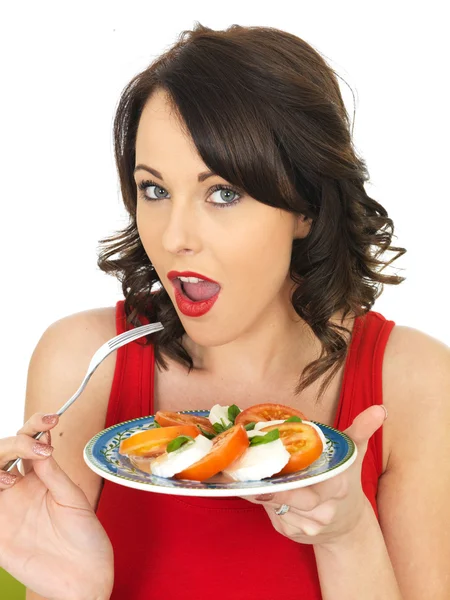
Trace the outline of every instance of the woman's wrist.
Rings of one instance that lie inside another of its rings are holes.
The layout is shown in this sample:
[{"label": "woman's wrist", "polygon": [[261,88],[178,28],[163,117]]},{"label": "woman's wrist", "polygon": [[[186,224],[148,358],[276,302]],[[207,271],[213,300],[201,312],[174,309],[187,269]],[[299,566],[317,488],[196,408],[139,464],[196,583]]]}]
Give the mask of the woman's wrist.
[{"label": "woman's wrist", "polygon": [[371,505],[366,497],[365,501],[359,516],[355,522],[352,529],[333,538],[325,542],[314,545],[315,549],[322,549],[330,551],[341,551],[347,547],[353,547],[364,542],[368,534],[374,530],[380,531],[378,521]]},{"label": "woman's wrist", "polygon": [[92,595],[92,600],[110,600],[112,594],[112,590],[113,586],[112,585],[110,586],[104,586],[104,587],[101,592],[93,596]]},{"label": "woman's wrist", "polygon": [[88,596],[85,596],[85,600],[110,600],[112,592],[112,590],[108,591],[109,592],[102,591],[98,593],[94,593]]},{"label": "woman's wrist", "polygon": [[90,591],[85,591],[82,596],[78,592],[76,599],[72,594],[69,598],[65,597],[64,600],[110,600],[112,593],[113,587],[113,583],[106,583],[101,586],[97,586],[93,587]]},{"label": "woman's wrist", "polygon": [[314,545],[314,549],[323,600],[338,600],[356,597],[360,597],[369,600],[382,598],[386,600],[401,600],[401,595],[382,532],[372,507],[368,500],[356,524],[350,531],[322,544]]}]

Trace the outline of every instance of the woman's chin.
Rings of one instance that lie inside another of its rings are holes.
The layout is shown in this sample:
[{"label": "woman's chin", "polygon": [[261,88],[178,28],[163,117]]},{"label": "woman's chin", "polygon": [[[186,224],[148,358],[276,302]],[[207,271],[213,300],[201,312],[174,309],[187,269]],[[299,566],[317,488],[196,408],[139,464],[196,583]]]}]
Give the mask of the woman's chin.
[{"label": "woman's chin", "polygon": [[216,319],[203,320],[203,318],[193,319],[195,318],[187,318],[180,314],[180,319],[184,328],[187,337],[183,344],[189,352],[195,350],[195,347],[209,348],[222,346],[234,341],[239,335],[238,331],[231,330],[228,325]]},{"label": "woman's chin", "polygon": [[215,347],[222,346],[236,339],[228,333],[228,335],[225,334],[222,328],[203,327],[195,324],[187,324],[183,322],[184,328],[189,340],[190,344],[206,348],[209,347]]}]

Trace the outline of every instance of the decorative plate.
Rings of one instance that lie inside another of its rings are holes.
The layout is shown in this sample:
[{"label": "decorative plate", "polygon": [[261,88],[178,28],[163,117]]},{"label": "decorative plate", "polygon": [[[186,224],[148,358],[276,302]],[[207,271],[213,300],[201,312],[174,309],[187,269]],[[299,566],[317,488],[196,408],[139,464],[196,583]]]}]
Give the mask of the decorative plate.
[{"label": "decorative plate", "polygon": [[[326,449],[317,460],[304,470],[290,474],[256,481],[224,483],[214,482],[199,482],[160,477],[148,474],[134,467],[128,457],[119,454],[118,450],[121,440],[141,431],[154,427],[154,416],[138,418],[114,425],[96,434],[85,446],[83,456],[86,463],[93,471],[102,477],[123,486],[152,492],[184,496],[220,497],[231,496],[243,496],[279,492],[309,486],[331,478],[345,471],[355,461],[357,453],[354,442],[345,434],[324,424],[316,423],[322,430],[327,441]],[[181,411],[180,412],[208,418],[209,410]]]}]

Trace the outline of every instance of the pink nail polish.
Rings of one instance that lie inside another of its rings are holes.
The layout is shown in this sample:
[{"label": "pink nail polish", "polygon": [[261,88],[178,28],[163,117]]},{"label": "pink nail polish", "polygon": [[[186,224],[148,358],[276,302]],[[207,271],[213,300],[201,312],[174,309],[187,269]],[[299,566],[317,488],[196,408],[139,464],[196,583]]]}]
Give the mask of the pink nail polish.
[{"label": "pink nail polish", "polygon": [[6,485],[11,485],[16,481],[17,477],[17,476],[7,473],[3,473],[1,474],[0,475],[0,482]]},{"label": "pink nail polish", "polygon": [[255,495],[255,500],[262,501],[269,501],[273,499],[274,498],[274,494],[268,493],[270,494],[264,494],[256,496]]},{"label": "pink nail polish", "polygon": [[35,443],[33,447],[33,452],[38,455],[47,457],[51,455],[53,451],[53,447],[46,445],[38,443]]},{"label": "pink nail polish", "polygon": [[56,423],[58,419],[58,415],[54,414],[47,414],[42,417],[42,421],[46,424],[52,425]]}]

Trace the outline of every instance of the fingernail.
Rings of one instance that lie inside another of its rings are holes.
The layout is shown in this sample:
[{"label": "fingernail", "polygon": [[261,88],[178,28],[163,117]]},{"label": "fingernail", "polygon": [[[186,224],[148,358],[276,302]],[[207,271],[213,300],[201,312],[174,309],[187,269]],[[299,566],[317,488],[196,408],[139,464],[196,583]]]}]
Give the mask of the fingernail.
[{"label": "fingernail", "polygon": [[33,447],[33,452],[38,455],[47,457],[51,455],[53,451],[53,447],[39,443],[35,443]]},{"label": "fingernail", "polygon": [[17,476],[7,473],[3,473],[1,474],[0,475],[0,482],[6,485],[11,485],[16,481],[17,477]]},{"label": "fingernail", "polygon": [[42,421],[46,424],[52,425],[56,423],[58,419],[58,415],[56,414],[47,414],[42,417]]},{"label": "fingernail", "polygon": [[385,413],[385,420],[386,420],[388,416],[388,412],[385,406],[383,405],[379,405],[384,409]]},{"label": "fingernail", "polygon": [[255,496],[255,500],[262,501],[269,501],[273,499],[274,498],[274,494],[272,494],[268,493],[270,494],[264,494],[257,496]]}]

